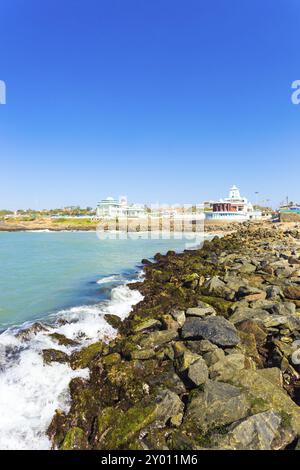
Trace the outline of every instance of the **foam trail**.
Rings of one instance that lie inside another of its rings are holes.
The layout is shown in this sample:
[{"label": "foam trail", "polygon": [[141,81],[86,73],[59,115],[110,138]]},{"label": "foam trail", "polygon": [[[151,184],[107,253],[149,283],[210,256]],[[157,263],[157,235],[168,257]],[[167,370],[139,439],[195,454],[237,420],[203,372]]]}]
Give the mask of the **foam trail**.
[{"label": "foam trail", "polygon": [[99,284],[104,284],[112,282],[117,281],[121,278],[120,277],[119,275],[110,275],[112,276],[108,276],[100,279],[96,281],[98,285]]},{"label": "foam trail", "polygon": [[71,379],[75,377],[88,378],[88,369],[73,370],[66,364],[53,363],[49,365],[44,365],[41,353],[43,349],[54,348],[69,353],[77,348],[58,345],[48,334],[56,332],[75,340],[80,340],[80,347],[91,343],[99,339],[106,339],[114,337],[117,332],[104,319],[104,313],[114,313],[123,319],[130,313],[132,306],[142,300],[142,295],[137,291],[129,289],[125,284],[112,290],[111,295],[111,300],[96,305],[75,307],[68,310],[63,310],[54,316],[54,326],[46,326],[47,330],[16,335],[15,331],[7,330],[0,335],[0,417],[0,449],[49,449],[51,444],[47,436],[46,431],[57,408],[68,411],[69,405],[69,393],[68,386]]}]

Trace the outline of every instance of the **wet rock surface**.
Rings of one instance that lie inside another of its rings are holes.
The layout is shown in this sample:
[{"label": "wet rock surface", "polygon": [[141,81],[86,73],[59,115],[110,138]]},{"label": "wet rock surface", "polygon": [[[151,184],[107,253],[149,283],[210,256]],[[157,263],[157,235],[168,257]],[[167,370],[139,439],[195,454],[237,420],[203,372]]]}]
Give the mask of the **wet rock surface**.
[{"label": "wet rock surface", "polygon": [[[128,318],[121,322],[112,314],[108,320],[118,331],[117,337],[108,344],[101,341],[74,352],[69,356],[58,350],[43,350],[44,362],[68,362],[73,369],[89,368],[89,379],[73,379],[70,384],[71,403],[68,414],[58,409],[47,431],[56,449],[138,449],[142,450],[171,449],[250,449],[254,450],[296,448],[300,438],[300,374],[298,343],[300,339],[300,233],[296,230],[282,230],[270,225],[245,224],[240,226],[237,232],[204,243],[201,249],[189,250],[179,254],[170,251],[166,255],[156,254],[154,263],[143,259],[145,281],[129,285],[143,294],[144,300],[135,306]],[[58,344],[68,344],[68,338],[56,337]]]},{"label": "wet rock surface", "polygon": [[186,339],[190,338],[197,339],[206,339],[217,345],[226,347],[227,346],[234,346],[238,344],[240,340],[236,328],[232,324],[222,317],[211,317],[204,320],[197,318],[188,318],[185,323],[182,329],[182,337]]}]

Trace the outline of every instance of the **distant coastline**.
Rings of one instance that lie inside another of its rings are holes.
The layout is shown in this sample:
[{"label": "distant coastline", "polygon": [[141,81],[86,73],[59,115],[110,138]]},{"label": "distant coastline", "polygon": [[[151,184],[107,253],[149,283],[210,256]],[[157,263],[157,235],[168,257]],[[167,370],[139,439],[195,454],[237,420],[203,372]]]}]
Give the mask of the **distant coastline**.
[{"label": "distant coastline", "polygon": [[[50,231],[54,232],[63,231],[82,231],[86,232],[91,231],[96,231],[98,227],[108,230],[108,223],[109,222],[89,219],[72,218],[66,219],[38,218],[34,220],[20,220],[11,218],[0,221],[0,232],[42,231]],[[204,231],[210,233],[234,231],[241,222],[215,221],[205,221],[204,227]],[[128,232],[146,232],[151,231],[146,223],[141,223],[135,219],[129,219],[127,228]],[[174,228],[171,224],[170,229],[171,232],[179,232],[178,226]],[[164,233],[165,227],[155,227],[154,231],[158,230]]]}]

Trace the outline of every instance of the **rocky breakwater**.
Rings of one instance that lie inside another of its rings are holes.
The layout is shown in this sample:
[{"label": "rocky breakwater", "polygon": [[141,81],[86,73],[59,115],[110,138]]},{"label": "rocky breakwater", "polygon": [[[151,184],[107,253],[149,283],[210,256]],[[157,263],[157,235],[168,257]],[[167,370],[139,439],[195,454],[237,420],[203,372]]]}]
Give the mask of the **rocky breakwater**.
[{"label": "rocky breakwater", "polygon": [[135,306],[129,317],[122,324],[115,316],[107,319],[120,329],[118,336],[108,344],[100,342],[81,350],[66,358],[56,357],[54,353],[46,355],[47,360],[68,360],[73,368],[89,367],[90,377],[87,381],[77,377],[70,382],[71,406],[67,414],[57,411],[48,430],[54,448],[67,449],[272,449],[299,448],[300,426],[300,387],[296,340],[300,339],[300,235],[298,231],[283,231],[249,226],[221,239],[217,238],[205,243],[202,249],[177,254],[170,252],[164,256],[157,254],[154,263],[144,259],[145,281],[131,286],[140,290],[145,299]]}]

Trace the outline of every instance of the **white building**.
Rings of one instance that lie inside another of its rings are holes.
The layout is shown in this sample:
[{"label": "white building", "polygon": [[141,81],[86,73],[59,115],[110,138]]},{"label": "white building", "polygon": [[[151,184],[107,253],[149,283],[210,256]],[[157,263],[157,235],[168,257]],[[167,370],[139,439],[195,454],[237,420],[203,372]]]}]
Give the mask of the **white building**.
[{"label": "white building", "polygon": [[119,200],[109,197],[100,201],[97,206],[96,211],[96,217],[100,219],[113,219],[117,217],[121,217],[134,218],[144,217],[146,213],[143,205],[139,204],[134,204],[128,205],[126,196],[122,196]]},{"label": "white building", "polygon": [[215,220],[231,220],[242,221],[260,219],[262,215],[261,211],[254,210],[252,203],[248,201],[247,197],[242,197],[239,190],[237,186],[232,186],[229,193],[228,197],[215,202],[212,205],[212,212],[205,212],[206,219]]}]

